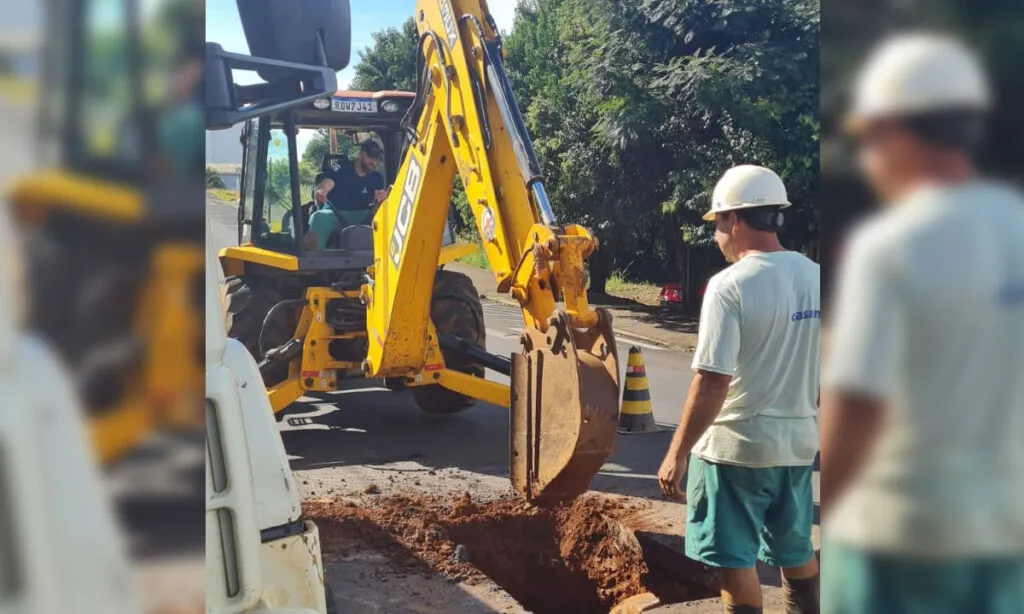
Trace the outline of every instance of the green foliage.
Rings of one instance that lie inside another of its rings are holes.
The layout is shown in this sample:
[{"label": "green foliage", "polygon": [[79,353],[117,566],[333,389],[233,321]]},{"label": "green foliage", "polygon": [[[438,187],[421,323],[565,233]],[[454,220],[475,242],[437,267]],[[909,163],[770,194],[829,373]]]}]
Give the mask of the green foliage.
[{"label": "green foliage", "polygon": [[292,203],[292,197],[290,183],[289,161],[285,158],[268,159],[267,180],[265,191],[264,215],[268,221],[280,220],[284,212],[291,209]]},{"label": "green foliage", "polygon": [[[518,5],[515,26],[505,39],[506,67],[542,167],[552,204],[560,220],[582,224],[593,232],[602,245],[589,261],[592,291],[603,292],[613,270],[632,280],[678,279],[692,248],[711,248],[712,228],[699,217],[709,206],[710,190],[728,167],[745,162],[775,168],[787,185],[793,206],[784,240],[791,247],[804,248],[817,234],[818,148],[819,7],[817,0],[685,0],[525,0]],[[363,54],[356,71],[358,87],[394,87],[397,72],[414,84],[415,32],[410,21],[401,33],[392,29],[375,35],[375,46]],[[453,203],[463,222],[459,232],[475,236],[476,229],[463,193],[457,187]]]},{"label": "green foliage", "polygon": [[671,0],[538,0],[520,7],[516,26],[506,42],[509,69],[559,217],[587,225],[603,243],[591,263],[593,284],[599,291],[612,270],[620,269],[632,278],[677,277],[686,245],[710,246],[712,228],[699,217],[709,206],[709,193],[723,172],[734,164],[753,163],[772,167],[782,175],[795,205],[785,240],[793,247],[803,247],[817,232],[818,109],[818,4],[812,0],[767,0],[754,4],[737,0],[682,2]]},{"label": "green foliage", "polygon": [[205,172],[205,186],[209,189],[226,189],[226,186],[221,178],[214,168],[206,165]]},{"label": "green foliage", "polygon": [[457,175],[455,182],[450,206],[454,209],[454,215],[452,216],[453,226],[453,230],[455,234],[464,240],[471,242],[480,243],[480,238],[478,228],[461,180]]},{"label": "green foliage", "polygon": [[[330,137],[328,129],[318,129],[316,134],[310,140],[302,154],[300,164],[307,166],[313,170],[313,176],[320,171],[324,157],[330,153]],[[357,144],[343,134],[338,134],[336,141],[339,155],[343,155],[352,160],[358,148]]]},{"label": "green foliage", "polygon": [[373,42],[369,47],[359,53],[359,61],[355,67],[355,74],[351,87],[358,90],[376,91],[389,89],[414,91],[416,87],[416,77],[415,72],[418,36],[414,20],[411,16],[400,28],[389,28],[372,34]]},{"label": "green foliage", "polygon": [[218,200],[228,204],[237,205],[239,197],[239,192],[225,189],[215,188],[207,188],[206,193]]},{"label": "green foliage", "polygon": [[[839,152],[822,160],[822,175],[826,181],[837,181],[837,175],[851,172],[853,159],[842,154],[836,128],[849,101],[847,95],[856,71],[872,48],[887,34],[895,30],[908,28],[938,30],[958,36],[979,53],[985,65],[998,102],[989,124],[989,142],[982,154],[983,166],[994,172],[1024,181],[1019,161],[1024,158],[1024,116],[1015,105],[1024,91],[1024,72],[1020,67],[1020,59],[1024,53],[1024,3],[1014,0],[979,2],[975,0],[945,0],[928,4],[928,10],[922,10],[919,3],[896,3],[879,0],[830,4],[823,27],[828,40],[822,55],[822,119],[825,124],[823,149]],[[830,197],[837,190],[828,189]]]},{"label": "green foliage", "polygon": [[488,260],[485,252],[478,246],[477,250],[469,255],[458,258],[457,262],[484,269],[489,268]]},{"label": "green foliage", "polygon": [[319,129],[314,137],[310,140],[302,154],[301,159],[301,164],[315,170],[314,175],[318,172],[321,167],[323,158],[330,153],[330,144],[329,131],[326,129]]}]

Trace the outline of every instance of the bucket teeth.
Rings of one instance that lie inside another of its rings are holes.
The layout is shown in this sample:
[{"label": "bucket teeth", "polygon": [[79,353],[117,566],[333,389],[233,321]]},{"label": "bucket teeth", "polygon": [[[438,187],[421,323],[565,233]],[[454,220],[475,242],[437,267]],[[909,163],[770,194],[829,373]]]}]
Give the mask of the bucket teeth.
[{"label": "bucket teeth", "polygon": [[559,312],[552,316],[547,331],[527,330],[524,334],[522,352],[512,357],[510,427],[510,475],[513,487],[527,500],[538,505],[546,505],[574,498],[587,490],[592,478],[610,455],[618,425],[618,364],[610,313],[598,308],[598,324],[584,332],[573,328],[566,314]]}]

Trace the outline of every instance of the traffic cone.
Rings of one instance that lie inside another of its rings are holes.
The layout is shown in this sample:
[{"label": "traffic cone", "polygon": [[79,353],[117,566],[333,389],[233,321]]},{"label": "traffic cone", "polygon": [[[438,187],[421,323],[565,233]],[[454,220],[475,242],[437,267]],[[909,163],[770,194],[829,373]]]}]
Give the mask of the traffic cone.
[{"label": "traffic cone", "polygon": [[648,433],[660,431],[654,419],[652,406],[641,349],[633,345],[629,351],[619,419],[618,432],[624,434]]}]

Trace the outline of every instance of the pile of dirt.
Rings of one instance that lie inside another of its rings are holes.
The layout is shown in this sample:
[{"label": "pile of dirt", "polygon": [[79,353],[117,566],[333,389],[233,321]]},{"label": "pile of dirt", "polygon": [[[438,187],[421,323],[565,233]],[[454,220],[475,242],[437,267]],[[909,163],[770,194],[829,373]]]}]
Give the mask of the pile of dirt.
[{"label": "pile of dirt", "polygon": [[530,507],[519,499],[505,498],[478,503],[467,493],[453,500],[421,495],[379,497],[364,506],[354,501],[309,500],[304,506],[306,515],[320,527],[324,554],[327,559],[368,547],[389,554],[392,564],[409,571],[438,571],[453,579],[472,581],[489,577],[527,609],[538,614],[561,612],[603,613],[627,597],[653,589],[659,584],[645,561],[645,548],[627,522],[641,516],[643,504],[598,496],[582,496],[570,504],[551,508]]}]

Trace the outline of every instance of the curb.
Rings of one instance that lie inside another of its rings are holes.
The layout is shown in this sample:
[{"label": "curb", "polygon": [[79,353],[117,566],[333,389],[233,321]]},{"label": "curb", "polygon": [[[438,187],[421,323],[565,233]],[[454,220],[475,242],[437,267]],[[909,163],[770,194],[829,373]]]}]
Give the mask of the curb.
[{"label": "curb", "polygon": [[[674,349],[682,351],[686,351],[685,349],[674,346],[663,341],[632,332],[612,327],[616,337],[636,340],[645,343],[667,349]],[[508,298],[503,295],[480,293],[482,299],[510,306],[519,308],[520,304],[512,299]]]}]

